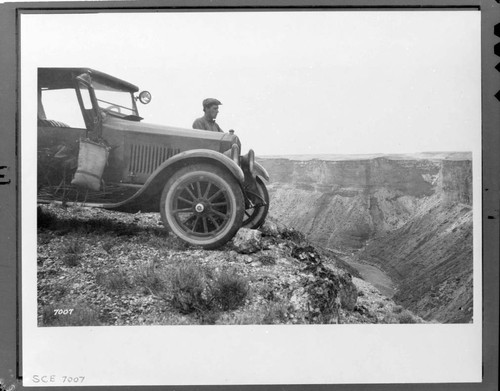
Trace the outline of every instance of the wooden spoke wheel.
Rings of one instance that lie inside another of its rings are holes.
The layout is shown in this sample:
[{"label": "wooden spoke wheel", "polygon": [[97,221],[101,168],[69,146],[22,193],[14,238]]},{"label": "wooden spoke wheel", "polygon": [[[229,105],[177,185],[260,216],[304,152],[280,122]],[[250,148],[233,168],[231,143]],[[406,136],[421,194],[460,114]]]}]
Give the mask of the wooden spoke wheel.
[{"label": "wooden spoke wheel", "polygon": [[211,249],[219,247],[231,239],[242,225],[245,205],[242,190],[237,180],[228,172],[216,166],[208,164],[197,164],[183,168],[173,175],[166,184],[162,193],[160,205],[161,216],[165,226],[183,240],[193,245],[201,246],[207,249]]}]

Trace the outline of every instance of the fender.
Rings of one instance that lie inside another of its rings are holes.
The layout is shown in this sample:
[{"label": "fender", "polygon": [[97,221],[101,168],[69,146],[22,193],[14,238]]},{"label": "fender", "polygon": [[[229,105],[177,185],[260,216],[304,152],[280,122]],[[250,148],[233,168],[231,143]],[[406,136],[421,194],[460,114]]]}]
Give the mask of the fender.
[{"label": "fender", "polygon": [[[156,198],[171,175],[178,169],[197,162],[211,162],[224,167],[231,173],[243,188],[245,177],[243,171],[233,160],[219,152],[205,149],[196,149],[182,152],[170,158],[161,164],[150,176],[138,192],[126,200],[113,204],[102,205],[103,208],[124,211],[145,210],[151,208],[151,202],[155,205]],[[143,209],[146,202],[149,208]]]},{"label": "fender", "polygon": [[269,175],[266,169],[262,165],[257,162],[254,162],[252,172],[244,171],[245,175],[245,182],[244,187],[245,193],[249,190],[254,193],[258,193],[257,181],[257,177],[261,177],[267,181],[270,179]]},{"label": "fender", "polygon": [[269,181],[270,178],[268,173],[266,169],[259,163],[258,162],[254,162],[254,170],[256,175],[260,176],[266,180],[267,181]]},{"label": "fender", "polygon": [[244,174],[242,169],[229,157],[219,152],[206,149],[195,149],[193,150],[185,151],[178,154],[165,161],[154,171],[146,182],[144,186],[147,186],[149,182],[154,180],[154,179],[160,172],[169,167],[182,161],[198,158],[218,161],[218,162],[223,164],[233,175],[240,183],[244,183]]}]

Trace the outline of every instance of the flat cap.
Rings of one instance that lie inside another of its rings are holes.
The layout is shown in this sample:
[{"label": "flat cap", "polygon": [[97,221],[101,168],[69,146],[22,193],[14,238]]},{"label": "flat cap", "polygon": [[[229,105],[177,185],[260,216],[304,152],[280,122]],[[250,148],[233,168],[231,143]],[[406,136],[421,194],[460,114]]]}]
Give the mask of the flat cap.
[{"label": "flat cap", "polygon": [[222,105],[222,104],[219,100],[212,98],[208,98],[203,100],[203,108],[207,108],[212,106],[215,105]]}]

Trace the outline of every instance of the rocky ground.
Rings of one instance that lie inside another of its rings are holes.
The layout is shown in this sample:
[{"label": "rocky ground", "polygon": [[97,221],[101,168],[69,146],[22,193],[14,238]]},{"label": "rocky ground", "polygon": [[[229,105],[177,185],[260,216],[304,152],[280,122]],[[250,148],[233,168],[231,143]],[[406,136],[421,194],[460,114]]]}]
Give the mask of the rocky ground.
[{"label": "rocky ground", "polygon": [[260,230],[241,229],[232,241],[219,250],[209,251],[189,246],[164,230],[158,214],[128,214],[81,207],[63,207],[55,205],[40,205],[38,212],[38,318],[40,326],[212,324],[292,324],[347,323],[421,323],[421,319],[383,295],[374,287],[361,279],[335,253],[313,246],[297,231],[269,220]]}]

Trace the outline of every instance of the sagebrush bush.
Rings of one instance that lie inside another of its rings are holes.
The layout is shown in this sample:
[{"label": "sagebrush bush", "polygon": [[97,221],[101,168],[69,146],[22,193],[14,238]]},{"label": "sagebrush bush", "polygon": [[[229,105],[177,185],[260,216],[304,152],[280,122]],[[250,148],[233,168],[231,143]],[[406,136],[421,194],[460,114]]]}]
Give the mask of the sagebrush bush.
[{"label": "sagebrush bush", "polygon": [[120,270],[116,270],[114,271],[110,271],[109,273],[105,273],[100,271],[96,274],[96,283],[102,286],[107,289],[115,291],[120,291],[130,287],[130,283],[126,273]]},{"label": "sagebrush bush", "polygon": [[410,311],[406,310],[404,310],[404,311],[399,314],[398,314],[397,318],[400,324],[410,324],[417,323],[417,319],[415,317]]},{"label": "sagebrush bush", "polygon": [[233,310],[244,304],[249,292],[249,285],[248,280],[238,275],[234,270],[223,270],[217,274],[214,280],[211,288],[211,292],[215,301],[223,311]]},{"label": "sagebrush bush", "polygon": [[195,313],[203,324],[213,324],[220,315],[220,311],[228,311],[233,310],[243,305],[249,292],[249,285],[247,280],[239,275],[233,270],[226,269],[218,272],[215,272],[210,269],[198,265],[188,264],[180,264],[170,276],[171,302],[174,308],[184,314]]},{"label": "sagebrush bush", "polygon": [[78,266],[80,263],[80,255],[75,253],[68,253],[63,256],[62,261],[66,266],[73,267]]},{"label": "sagebrush bush", "polygon": [[206,296],[207,285],[205,279],[205,273],[199,266],[190,264],[182,264],[175,269],[170,278],[172,294],[171,302],[174,308],[185,314],[196,312],[203,312],[207,310],[210,301]]},{"label": "sagebrush bush", "polygon": [[38,228],[47,229],[53,229],[57,222],[57,218],[54,213],[53,213],[42,208],[42,207],[38,206],[37,209],[37,226]]},{"label": "sagebrush bush", "polygon": [[148,265],[139,267],[135,272],[132,277],[134,285],[142,287],[147,291],[151,293],[161,294],[166,288],[167,284],[166,279],[162,273],[158,272],[155,268],[154,262],[150,262]]},{"label": "sagebrush bush", "polygon": [[273,257],[269,255],[261,255],[258,259],[258,261],[260,261],[262,265],[275,265],[276,263],[276,259]]},{"label": "sagebrush bush", "polygon": [[102,244],[102,248],[109,254],[111,254],[111,250],[117,245],[118,241],[118,239],[116,238],[107,238]]},{"label": "sagebrush bush", "polygon": [[292,228],[284,228],[281,233],[282,238],[290,240],[296,242],[296,243],[300,243],[305,241],[305,235],[301,232]]},{"label": "sagebrush bush", "polygon": [[55,298],[60,299],[67,294],[70,290],[67,283],[63,283],[59,282],[51,286],[51,290]]},{"label": "sagebrush bush", "polygon": [[82,253],[84,249],[84,247],[81,242],[75,239],[69,242],[66,247],[65,250],[67,254],[77,254],[77,255]]},{"label": "sagebrush bush", "polygon": [[271,303],[269,307],[267,307],[263,318],[261,322],[263,324],[281,324],[287,321],[287,306],[283,303]]},{"label": "sagebrush bush", "polygon": [[399,305],[395,305],[397,306],[394,306],[393,311],[394,313],[399,314],[402,312],[403,312],[403,307]]},{"label": "sagebrush bush", "polygon": [[49,243],[52,239],[52,235],[47,233],[38,233],[37,238],[37,244],[40,245],[45,245]]}]

